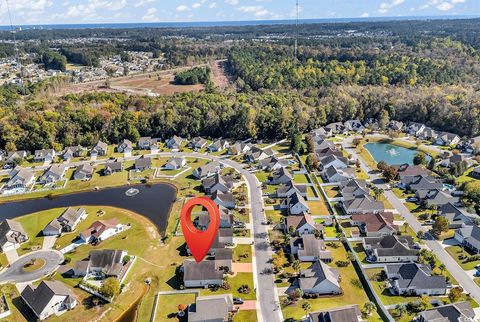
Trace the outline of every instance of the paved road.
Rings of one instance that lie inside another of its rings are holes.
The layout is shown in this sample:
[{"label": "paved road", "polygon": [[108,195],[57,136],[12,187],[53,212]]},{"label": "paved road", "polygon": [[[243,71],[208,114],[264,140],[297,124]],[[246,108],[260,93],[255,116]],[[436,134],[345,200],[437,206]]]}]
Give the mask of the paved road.
[{"label": "paved road", "polygon": [[263,274],[264,270],[272,268],[271,262],[273,252],[267,239],[268,235],[268,226],[262,224],[265,218],[263,210],[264,208],[261,185],[256,176],[245,169],[243,165],[231,160],[215,156],[195,153],[181,153],[161,152],[158,156],[172,156],[172,155],[196,158],[207,158],[219,161],[226,165],[235,169],[245,178],[248,188],[250,204],[253,222],[253,236],[255,247],[255,261],[254,274],[256,274],[257,282],[256,294],[260,309],[257,314],[259,322],[280,322],[284,320],[280,307],[278,294],[276,290],[272,274]]},{"label": "paved road", "polygon": [[342,143],[343,147],[356,159],[359,159],[361,164],[361,168],[368,174],[372,183],[385,190],[384,195],[392,205],[411,227],[416,234],[419,230],[425,232],[428,239],[424,240],[426,246],[436,255],[440,262],[442,262],[450,273],[464,289],[467,292],[478,302],[480,301],[480,288],[477,284],[473,282],[472,277],[460,267],[456,261],[448,254],[442,246],[441,242],[434,240],[428,232],[428,229],[420,223],[416,217],[412,214],[399,198],[390,190],[386,190],[387,187],[384,181],[375,173],[370,169],[354,149],[350,149],[352,138],[346,140]]},{"label": "paved road", "polygon": [[[42,250],[38,251],[32,252],[20,258],[16,261],[8,268],[1,273],[0,274],[0,283],[12,282],[15,283],[26,283],[35,281],[55,271],[60,263],[64,260],[64,256],[60,252],[53,250]],[[23,269],[25,265],[32,259],[45,259],[45,264],[42,268],[32,272],[25,272]]]}]

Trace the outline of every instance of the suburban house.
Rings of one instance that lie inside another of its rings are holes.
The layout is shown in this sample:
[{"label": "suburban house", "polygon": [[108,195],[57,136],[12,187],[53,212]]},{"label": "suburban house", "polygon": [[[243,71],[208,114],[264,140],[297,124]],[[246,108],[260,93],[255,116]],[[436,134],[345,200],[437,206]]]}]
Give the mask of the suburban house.
[{"label": "suburban house", "polygon": [[134,164],[135,168],[135,170],[140,171],[144,171],[152,168],[152,159],[148,157],[143,156],[141,157],[136,159]]},{"label": "suburban house", "polygon": [[66,312],[66,311],[74,309],[78,303],[74,294],[66,285],[59,281],[50,281],[43,281],[37,286],[31,284],[27,285],[21,293],[21,297],[23,301],[33,312],[39,320],[44,320],[53,315],[60,315]]},{"label": "suburban house", "polygon": [[420,190],[431,190],[436,189],[440,190],[443,189],[443,183],[432,177],[423,175],[416,176],[407,176],[402,179],[399,184],[399,187],[409,190],[413,192],[416,192]]},{"label": "suburban house", "polygon": [[[232,227],[234,220],[234,216],[230,211],[230,210],[222,206],[219,206],[220,214],[220,228],[232,228]],[[202,230],[206,230],[210,221],[210,217],[208,213],[209,212],[203,212],[198,214],[198,217],[195,218],[194,223],[196,228]]]},{"label": "suburban house", "polygon": [[454,154],[449,157],[444,159],[440,162],[440,165],[446,167],[450,167],[457,164],[464,162],[465,162],[466,166],[469,167],[471,166],[473,161],[463,154]]},{"label": "suburban house", "polygon": [[378,237],[397,234],[398,230],[398,226],[394,224],[394,213],[371,213],[369,214],[353,214],[351,220],[351,226],[358,226],[361,233],[368,237]]},{"label": "suburban house", "polygon": [[127,156],[130,156],[133,151],[133,144],[130,140],[126,139],[124,139],[117,147],[117,152],[122,153],[123,153]]},{"label": "suburban house", "polygon": [[270,184],[274,185],[285,184],[293,180],[293,176],[292,175],[289,171],[288,169],[282,167],[273,173],[272,177],[269,182]]},{"label": "suburban house", "polygon": [[123,166],[121,162],[119,161],[115,161],[113,162],[107,162],[103,171],[104,175],[112,175],[113,173],[122,172],[123,170]]},{"label": "suburban house", "polygon": [[477,167],[472,171],[470,175],[475,178],[480,179],[480,166]]},{"label": "suburban house", "polygon": [[222,206],[228,209],[234,209],[235,207],[235,198],[232,194],[228,192],[224,193],[220,191],[216,191],[212,193],[211,198],[218,206]]},{"label": "suburban house", "polygon": [[347,131],[358,132],[362,132],[366,129],[365,128],[362,123],[358,120],[349,120],[345,122],[344,121],[344,126]]},{"label": "suburban house", "polygon": [[233,298],[231,294],[224,294],[222,295],[204,296],[200,296],[196,297],[194,304],[190,304],[188,308],[188,321],[191,322],[206,322],[204,321],[226,322],[230,321],[230,313],[234,310]]},{"label": "suburban house", "polygon": [[63,212],[61,216],[57,218],[52,221],[41,231],[44,236],[56,236],[60,235],[65,232],[70,232],[74,231],[79,223],[87,218],[88,214],[84,208],[75,209],[70,207]]},{"label": "suburban house", "polygon": [[322,261],[316,261],[308,268],[301,271],[299,281],[299,287],[304,293],[311,294],[328,295],[341,294],[342,292],[339,281],[340,281],[340,275],[338,271],[330,267]]},{"label": "suburban house", "polygon": [[34,184],[35,180],[35,175],[33,171],[29,168],[21,168],[20,166],[16,166],[9,174],[11,178],[4,186],[2,190],[8,193],[17,193],[24,192]]},{"label": "suburban house", "polygon": [[310,210],[308,204],[303,196],[298,192],[294,192],[294,193],[290,195],[291,196],[286,198],[281,202],[280,207],[282,209],[287,209],[288,214],[291,215],[298,215],[306,213]]},{"label": "suburban house", "polygon": [[340,183],[340,192],[342,196],[343,200],[355,198],[360,197],[367,195],[370,195],[369,190],[367,186],[367,184],[365,180],[349,180],[344,182]]},{"label": "suburban house", "polygon": [[274,155],[274,151],[271,149],[261,149],[255,146],[252,146],[248,152],[247,150],[245,157],[248,163],[249,162],[257,162],[272,156]]},{"label": "suburban house", "polygon": [[474,321],[476,316],[476,315],[469,302],[465,301],[461,301],[463,302],[458,302],[435,307],[431,309],[421,312],[416,321],[421,322],[434,322],[467,321]]},{"label": "suburban house", "polygon": [[126,265],[124,265],[124,260],[128,253],[123,250],[101,249],[103,250],[96,250],[90,251],[88,260],[85,260],[77,262],[74,268],[74,276],[79,277],[92,277],[104,279],[111,277],[121,280],[126,270]]},{"label": "suburban house", "polygon": [[314,219],[308,214],[305,214],[300,216],[286,216],[284,220],[285,220],[285,224],[284,228],[286,233],[289,234],[295,233],[296,235],[301,236],[307,234],[315,234],[315,232],[321,233],[323,230],[323,225],[315,223]]},{"label": "suburban house", "polygon": [[308,322],[359,322],[363,321],[362,314],[358,306],[359,305],[350,305],[352,306],[347,306],[329,309],[330,310],[312,312],[308,314],[308,318],[309,318]]},{"label": "suburban house", "polygon": [[211,152],[218,152],[229,148],[229,142],[226,140],[222,139],[218,139],[214,141],[208,146],[208,150]]},{"label": "suburban house", "polygon": [[392,166],[398,171],[398,179],[401,181],[408,177],[413,177],[422,175],[425,176],[429,176],[430,172],[426,169],[421,166],[417,165],[402,164],[400,165],[396,165]]},{"label": "suburban house", "polygon": [[142,137],[138,140],[137,145],[138,149],[142,150],[146,150],[151,149],[151,147],[155,144],[155,140],[154,140],[150,137]]},{"label": "suburban house", "polygon": [[67,147],[63,150],[62,154],[62,158],[65,160],[69,160],[76,157],[80,157],[84,149],[82,146],[78,145],[77,146],[73,146]]},{"label": "suburban house", "polygon": [[320,170],[327,169],[332,166],[336,168],[337,169],[344,169],[348,167],[348,159],[343,157],[339,157],[335,155],[330,155],[325,157],[320,160]]},{"label": "suburban house", "polygon": [[275,196],[278,198],[287,198],[291,196],[296,193],[300,194],[300,196],[305,197],[307,197],[307,186],[305,185],[295,185],[293,181],[288,181],[287,183],[283,184],[276,189]]},{"label": "suburban house", "polygon": [[469,226],[463,227],[456,230],[454,237],[462,246],[466,248],[470,251],[476,254],[480,254],[480,228],[474,224]]},{"label": "suburban house", "polygon": [[218,248],[211,250],[211,255],[215,261],[218,268],[223,271],[226,272],[226,271],[231,272],[233,271],[233,252],[232,248]]},{"label": "suburban house", "polygon": [[383,212],[385,209],[383,203],[375,200],[372,196],[368,195],[362,195],[362,196],[351,198],[346,199],[342,201],[342,206],[344,210],[347,214],[357,214],[378,213]]},{"label": "suburban house", "polygon": [[36,150],[34,154],[34,161],[37,162],[50,162],[54,161],[55,155],[56,157],[56,153],[54,149],[43,149],[41,150]]},{"label": "suburban house", "polygon": [[192,260],[185,260],[182,267],[183,271],[183,280],[185,288],[206,288],[210,286],[216,285],[221,286],[223,285],[223,272],[219,268],[215,260],[204,260],[198,263]]},{"label": "suburban house", "polygon": [[180,150],[181,147],[184,140],[183,138],[177,136],[173,136],[171,139],[167,140],[166,145],[167,147],[173,151],[177,151]]},{"label": "suburban house", "polygon": [[417,136],[421,134],[424,130],[426,127],[423,123],[410,122],[407,129],[407,133],[410,135]]},{"label": "suburban house", "polygon": [[192,139],[188,144],[189,147],[196,151],[201,149],[206,146],[207,142],[207,140],[203,138],[199,137],[196,137]]},{"label": "suburban house", "polygon": [[324,239],[317,239],[315,235],[311,234],[304,234],[302,236],[290,239],[290,250],[292,255],[297,255],[299,260],[303,262],[313,262],[319,260],[329,264],[333,259],[332,254],[330,250],[326,250],[325,243]]},{"label": "suburban house", "polygon": [[332,183],[336,182],[340,183],[348,181],[354,178],[355,178],[355,169],[351,168],[338,169],[333,166],[330,166],[322,172],[322,177],[328,182]]},{"label": "suburban house", "polygon": [[218,191],[225,193],[229,191],[233,188],[234,184],[233,178],[230,176],[219,175],[218,173],[210,177],[206,178],[202,181],[202,186],[206,194],[211,194]]},{"label": "suburban house", "polygon": [[221,164],[217,161],[212,161],[202,166],[197,168],[193,171],[192,175],[198,179],[202,179],[213,175],[220,172],[221,168]]},{"label": "suburban house", "polygon": [[438,135],[436,139],[435,144],[443,146],[456,146],[459,142],[460,144],[460,137],[457,135],[452,133],[444,132]]},{"label": "suburban house", "polygon": [[45,185],[49,184],[53,184],[64,179],[64,176],[67,170],[67,166],[66,166],[62,164],[55,164],[50,166],[48,170],[40,177],[39,181],[40,183]]},{"label": "suburban house", "polygon": [[311,132],[313,136],[317,136],[318,137],[322,136],[325,137],[329,137],[333,135],[333,133],[331,129],[327,129],[326,127],[321,127],[317,129],[316,129]]},{"label": "suburban house", "polygon": [[20,223],[9,219],[6,219],[0,223],[0,247],[2,252],[13,250],[19,247],[21,243],[28,241],[28,236]]},{"label": "suburban house", "polygon": [[108,151],[108,144],[104,142],[100,141],[90,150],[90,155],[94,157],[103,156],[107,155]]},{"label": "suburban house", "polygon": [[425,295],[434,296],[445,295],[447,288],[447,282],[444,276],[433,275],[429,266],[427,265],[415,263],[405,263],[401,264],[389,264],[385,266],[384,271],[388,280],[389,286],[389,290],[393,295],[412,296],[418,296]]},{"label": "suburban house", "polygon": [[77,180],[90,180],[93,176],[94,171],[94,167],[92,165],[83,163],[85,164],[83,164],[77,167],[73,175],[74,179]]},{"label": "suburban house", "polygon": [[10,163],[15,163],[19,161],[24,160],[28,155],[27,151],[11,151],[10,153],[9,151],[5,158],[5,162]]},{"label": "suburban house", "polygon": [[456,204],[460,201],[458,197],[454,197],[448,193],[438,189],[432,190],[420,190],[416,192],[416,196],[421,202],[425,203],[427,207],[436,206],[441,206],[445,204],[450,203]]},{"label": "suburban house", "polygon": [[176,170],[180,169],[186,165],[186,159],[183,157],[171,157],[163,167],[163,169],[170,170]]},{"label": "suburban house", "polygon": [[466,225],[470,225],[473,223],[471,218],[467,216],[467,215],[463,210],[451,203],[448,203],[441,206],[438,210],[438,215],[446,218],[449,222],[449,228],[454,229],[459,228]]},{"label": "suburban house", "polygon": [[345,132],[345,128],[342,122],[334,122],[336,123],[331,123],[327,125],[324,127],[327,131],[331,131],[332,134],[341,134]]},{"label": "suburban house", "polygon": [[378,262],[409,262],[418,260],[419,251],[416,247],[412,237],[410,236],[406,236],[388,235],[390,236],[374,237],[365,237],[363,240],[363,245],[368,257],[369,261]]},{"label": "suburban house", "polygon": [[103,241],[123,231],[123,225],[119,223],[116,217],[108,220],[100,220],[96,221],[88,228],[80,234],[80,239],[87,243],[95,243]]},{"label": "suburban house", "polygon": [[242,142],[237,142],[234,144],[229,146],[228,153],[231,155],[240,155],[248,152],[251,148],[251,144]]},{"label": "suburban house", "polygon": [[404,125],[404,123],[399,121],[391,120],[388,125],[388,128],[394,131],[401,131],[403,129]]},{"label": "suburban house", "polygon": [[425,127],[423,131],[419,134],[416,137],[422,140],[428,140],[432,142],[435,142],[439,134],[438,132],[433,129],[429,127]]},{"label": "suburban house", "polygon": [[288,160],[280,160],[278,159],[274,156],[267,158],[260,161],[259,162],[258,168],[264,170],[270,171],[274,171],[284,167],[286,167],[290,164]]}]

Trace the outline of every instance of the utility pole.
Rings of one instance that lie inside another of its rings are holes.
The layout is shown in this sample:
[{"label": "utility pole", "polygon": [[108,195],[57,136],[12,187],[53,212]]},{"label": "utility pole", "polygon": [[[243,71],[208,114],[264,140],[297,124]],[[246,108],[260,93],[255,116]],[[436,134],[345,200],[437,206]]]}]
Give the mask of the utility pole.
[{"label": "utility pole", "polygon": [[298,51],[298,27],[299,9],[299,0],[296,0],[296,15],[295,32],[295,45],[294,52],[295,58],[299,58],[297,57]]}]

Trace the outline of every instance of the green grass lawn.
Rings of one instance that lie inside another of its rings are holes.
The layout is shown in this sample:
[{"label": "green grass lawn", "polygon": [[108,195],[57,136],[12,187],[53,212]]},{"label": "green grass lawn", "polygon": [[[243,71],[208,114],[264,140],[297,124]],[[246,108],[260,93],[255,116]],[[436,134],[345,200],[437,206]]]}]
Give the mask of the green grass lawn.
[{"label": "green grass lawn", "polygon": [[[344,306],[348,305],[357,304],[362,307],[364,303],[369,301],[367,296],[364,290],[352,284],[352,280],[359,279],[352,264],[347,267],[338,267],[333,263],[329,264],[329,265],[339,270],[341,276],[341,280],[340,284],[344,293],[338,296],[328,296],[316,299],[303,299],[294,304],[286,306],[282,306],[282,311],[285,319],[292,318],[299,319],[306,314],[302,308],[303,303],[308,302],[310,303],[312,308],[311,311],[327,310],[331,308]],[[338,242],[339,248],[326,247],[333,252],[332,253],[334,261],[341,260],[346,260],[347,256],[345,248]],[[380,317],[375,312],[369,321],[381,321]]]},{"label": "green grass lawn", "polygon": [[327,237],[336,237],[337,233],[335,227],[331,226],[333,227],[324,227],[324,236]]},{"label": "green grass lawn", "polygon": [[357,179],[362,180],[367,180],[369,178],[368,174],[364,173],[366,172],[364,171],[360,168],[356,168],[355,171],[355,175]]},{"label": "green grass lawn", "polygon": [[323,188],[328,198],[336,198],[341,196],[340,192],[340,188],[337,186],[324,186]]},{"label": "green grass lawn", "polygon": [[368,263],[366,260],[366,255],[362,242],[355,242],[357,243],[352,243],[353,250],[354,250],[358,257],[361,263]]},{"label": "green grass lawn", "polygon": [[[252,262],[252,252],[251,245],[238,244],[234,249],[233,247],[233,261],[236,262],[244,263],[248,263]],[[248,257],[244,258],[240,256],[243,255],[248,255]]]},{"label": "green grass lawn", "polygon": [[476,266],[480,264],[480,260],[479,260],[468,262],[465,260],[469,257],[474,255],[470,253],[462,247],[458,245],[454,245],[456,246],[450,246],[446,248],[445,249],[454,260],[465,270],[471,270],[475,268]]},{"label": "green grass lawn", "polygon": [[457,178],[457,184],[461,185],[462,184],[467,182],[479,180],[470,175],[471,173],[475,168],[476,167],[471,167],[473,168],[468,169],[463,175]]},{"label": "green grass lawn", "polygon": [[[253,282],[253,273],[248,273],[240,272],[242,273],[237,273],[232,277],[228,277],[227,280],[231,288],[227,290],[221,288],[216,291],[209,289],[204,289],[200,290],[201,295],[205,296],[207,295],[228,294],[232,294],[233,297],[240,297],[245,300],[256,300],[256,295],[254,291]],[[238,292],[238,290],[241,285],[248,285],[251,290],[249,294],[243,294]]]},{"label": "green grass lawn", "polygon": [[328,215],[330,214],[328,210],[327,206],[323,200],[318,200],[314,201],[307,201],[307,203],[310,209],[309,209],[311,214],[314,215]]},{"label": "green grass lawn", "polygon": [[309,183],[309,181],[307,175],[303,174],[294,174],[293,177],[295,183],[298,184],[304,184]]},{"label": "green grass lawn", "polygon": [[175,322],[179,321],[176,315],[178,312],[178,308],[179,304],[183,304],[187,306],[191,304],[195,303],[196,295],[195,293],[188,293],[186,294],[179,294],[159,295],[156,310],[156,322]]},{"label": "green grass lawn", "polygon": [[415,194],[411,193],[405,193],[407,192],[403,189],[397,188],[392,188],[393,193],[399,198],[402,199],[404,199],[415,196]]},{"label": "green grass lawn", "polygon": [[265,210],[266,218],[267,218],[271,220],[273,224],[277,224],[281,222],[282,221],[284,217],[281,211],[282,210]]},{"label": "green grass lawn", "polygon": [[271,173],[264,171],[256,171],[258,172],[254,172],[255,177],[256,176],[260,183],[262,183],[266,181],[271,174]]},{"label": "green grass lawn", "polygon": [[233,316],[233,322],[257,322],[257,312],[254,310],[242,310],[238,312]]}]

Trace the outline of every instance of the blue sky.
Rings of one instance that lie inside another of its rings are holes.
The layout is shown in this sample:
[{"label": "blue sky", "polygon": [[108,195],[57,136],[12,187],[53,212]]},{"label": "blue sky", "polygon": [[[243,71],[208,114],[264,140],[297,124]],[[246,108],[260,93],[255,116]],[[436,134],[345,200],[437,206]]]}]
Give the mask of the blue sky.
[{"label": "blue sky", "polygon": [[[295,0],[9,0],[14,24],[86,23],[139,22],[211,21],[246,20],[294,19]],[[480,0],[300,0],[300,19],[325,18],[381,17],[402,16],[469,15],[480,15]],[[6,0],[0,0],[0,25],[9,25],[6,7]]]}]

